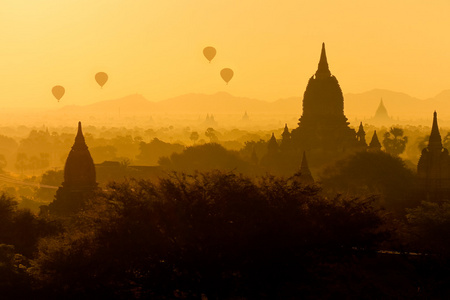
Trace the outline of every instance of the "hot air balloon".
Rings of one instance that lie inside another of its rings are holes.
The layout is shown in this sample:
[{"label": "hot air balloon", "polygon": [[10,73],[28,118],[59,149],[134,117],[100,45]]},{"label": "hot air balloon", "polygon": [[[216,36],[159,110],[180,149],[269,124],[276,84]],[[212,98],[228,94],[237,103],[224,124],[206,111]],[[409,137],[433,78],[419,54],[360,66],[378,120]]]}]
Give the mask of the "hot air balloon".
[{"label": "hot air balloon", "polygon": [[210,63],[211,61],[215,56],[216,54],[216,49],[214,47],[208,46],[203,49],[203,53],[206,58],[207,58]]},{"label": "hot air balloon", "polygon": [[52,88],[52,93],[54,96],[58,101],[62,98],[65,93],[65,88],[63,86],[57,85]]},{"label": "hot air balloon", "polygon": [[102,88],[105,83],[106,83],[108,79],[108,75],[106,73],[102,72],[98,72],[95,76],[95,79],[98,84],[99,84]]},{"label": "hot air balloon", "polygon": [[225,68],[220,71],[220,74],[223,80],[228,84],[228,83],[232,78],[234,74],[233,70],[229,68]]}]

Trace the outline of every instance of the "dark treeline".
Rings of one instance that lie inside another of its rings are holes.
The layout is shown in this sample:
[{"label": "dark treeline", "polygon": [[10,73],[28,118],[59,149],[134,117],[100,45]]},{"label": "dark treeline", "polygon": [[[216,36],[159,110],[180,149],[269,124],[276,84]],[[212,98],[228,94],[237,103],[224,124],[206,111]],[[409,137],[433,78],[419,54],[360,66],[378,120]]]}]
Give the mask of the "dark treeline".
[{"label": "dark treeline", "polygon": [[[210,299],[287,299],[310,298],[332,299],[341,298],[388,298],[411,297],[438,298],[448,293],[449,243],[450,204],[440,205],[430,203],[407,210],[404,218],[397,218],[387,211],[376,207],[377,197],[347,198],[339,195],[325,196],[317,186],[305,186],[294,176],[288,179],[270,176],[254,179],[231,172],[216,172],[190,174],[174,173],[156,183],[145,180],[129,180],[119,183],[111,182],[107,189],[86,202],[82,210],[67,217],[37,216],[17,207],[17,202],[4,194],[0,199],[1,229],[0,236],[0,275],[2,279],[0,289],[3,299],[53,299],[199,299],[204,296]],[[405,250],[423,254],[416,255],[400,254]],[[380,250],[400,251],[399,254],[377,252]]]}]

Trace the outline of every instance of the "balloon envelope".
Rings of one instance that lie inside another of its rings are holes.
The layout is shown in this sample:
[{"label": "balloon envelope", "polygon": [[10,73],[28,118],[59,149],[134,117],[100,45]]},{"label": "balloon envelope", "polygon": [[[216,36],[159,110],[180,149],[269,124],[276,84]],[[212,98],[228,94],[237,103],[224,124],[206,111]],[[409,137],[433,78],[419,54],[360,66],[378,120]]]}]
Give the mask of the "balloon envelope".
[{"label": "balloon envelope", "polygon": [[214,47],[208,46],[203,49],[203,53],[206,58],[207,58],[210,63],[211,61],[215,56],[216,54],[216,49]]},{"label": "balloon envelope", "polygon": [[234,74],[233,70],[229,68],[225,68],[221,70],[220,74],[223,80],[228,84],[228,83],[232,78]]},{"label": "balloon envelope", "polygon": [[108,75],[106,73],[102,72],[98,72],[95,76],[95,79],[98,84],[99,84],[102,88],[105,83],[106,83],[108,79]]},{"label": "balloon envelope", "polygon": [[61,98],[62,98],[65,93],[65,91],[64,87],[63,87],[59,85],[52,87],[52,93],[54,96],[58,101],[58,103]]}]

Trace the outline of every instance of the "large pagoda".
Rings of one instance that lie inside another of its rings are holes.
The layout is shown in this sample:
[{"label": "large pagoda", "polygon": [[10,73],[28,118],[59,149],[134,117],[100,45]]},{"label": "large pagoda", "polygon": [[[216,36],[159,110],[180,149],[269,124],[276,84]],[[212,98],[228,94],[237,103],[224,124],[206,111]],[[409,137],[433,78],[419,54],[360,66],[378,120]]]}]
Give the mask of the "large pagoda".
[{"label": "large pagoda", "polygon": [[325,48],[325,44],[322,44],[322,49],[317,71],[309,80],[308,84],[304,93],[303,104],[303,113],[299,121],[299,126],[292,131],[292,139],[295,144],[303,149],[310,150],[319,149],[327,151],[346,151],[346,149],[354,148],[358,147],[358,144],[355,130],[350,128],[346,117],[344,114],[344,100],[342,92],[336,77],[332,75],[329,69],[327,59]]},{"label": "large pagoda", "polygon": [[98,187],[96,180],[95,166],[93,160],[86,144],[84,136],[82,132],[81,122],[79,122],[77,136],[76,134],[74,145],[69,153],[65,164],[64,173],[64,181],[61,187],[57,190],[55,199],[49,206],[49,210],[51,214],[69,214],[75,212],[82,207],[86,200],[94,194]]}]

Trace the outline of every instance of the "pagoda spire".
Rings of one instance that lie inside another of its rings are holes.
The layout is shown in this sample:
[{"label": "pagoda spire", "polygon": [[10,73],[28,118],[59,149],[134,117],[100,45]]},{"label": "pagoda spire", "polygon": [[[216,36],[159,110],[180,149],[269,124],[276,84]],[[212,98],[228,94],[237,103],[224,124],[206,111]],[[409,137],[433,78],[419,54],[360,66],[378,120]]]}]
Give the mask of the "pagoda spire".
[{"label": "pagoda spire", "polygon": [[381,143],[380,143],[377,135],[376,130],[375,130],[371,141],[369,145],[369,149],[375,151],[380,151],[381,149]]},{"label": "pagoda spire", "polygon": [[380,101],[380,102],[375,114],[374,118],[380,120],[386,120],[390,119],[386,108],[384,105],[382,97]]},{"label": "pagoda spire", "polygon": [[365,138],[366,134],[363,127],[362,122],[360,122],[359,129],[357,133],[356,134],[358,142],[362,145],[361,146],[367,147],[367,144]]},{"label": "pagoda spire", "polygon": [[314,180],[311,173],[307,162],[306,155],[305,151],[304,150],[303,155],[300,170],[296,175],[302,183],[307,184],[313,184],[314,182]]},{"label": "pagoda spire", "polygon": [[278,150],[279,150],[277,141],[274,135],[274,133],[272,133],[272,135],[268,142],[267,146],[268,152],[268,154],[272,155],[278,152]]},{"label": "pagoda spire", "polygon": [[316,78],[326,78],[331,76],[331,72],[330,72],[327,60],[325,48],[325,43],[323,43],[322,46],[321,54],[318,66],[318,68],[315,74],[316,76]]},{"label": "pagoda spire", "polygon": [[285,125],[282,135],[283,138],[290,138],[290,133],[286,122]]},{"label": "pagoda spire", "polygon": [[360,122],[359,129],[357,133],[358,134],[364,134],[365,136],[365,132],[363,127],[362,122]]},{"label": "pagoda spire", "polygon": [[301,170],[302,174],[307,174],[311,175],[311,172],[310,172],[306,157],[306,154],[304,150],[301,164],[300,172]]},{"label": "pagoda spire", "polygon": [[428,148],[429,150],[433,150],[435,149],[441,151],[443,146],[442,143],[441,135],[440,134],[438,125],[437,120],[437,112],[435,111],[433,115],[433,121],[432,128],[429,140]]},{"label": "pagoda spire", "polygon": [[86,144],[84,136],[82,130],[81,122],[78,122],[78,129],[74,144],[72,148],[73,149],[78,150],[82,149],[86,149],[88,148]]}]

